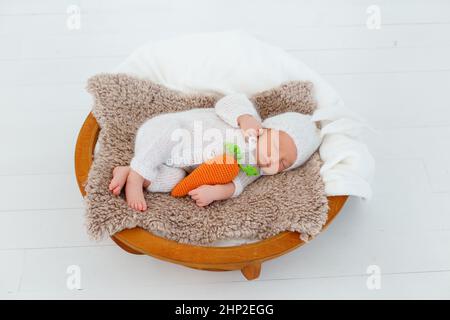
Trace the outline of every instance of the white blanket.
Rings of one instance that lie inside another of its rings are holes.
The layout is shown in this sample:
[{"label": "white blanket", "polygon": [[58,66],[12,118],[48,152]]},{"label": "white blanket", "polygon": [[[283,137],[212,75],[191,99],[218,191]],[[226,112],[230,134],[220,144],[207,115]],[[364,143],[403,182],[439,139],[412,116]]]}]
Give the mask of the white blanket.
[{"label": "white blanket", "polygon": [[228,93],[241,92],[249,96],[253,94],[279,85],[284,82],[294,80],[308,80],[314,83],[314,94],[319,106],[313,116],[314,120],[320,121],[322,125],[323,142],[319,150],[324,163],[321,169],[327,195],[351,195],[369,199],[372,194],[370,185],[374,172],[374,159],[361,139],[362,129],[369,126],[354,112],[345,107],[343,101],[334,89],[317,73],[281,49],[267,44],[241,31],[194,34],[149,44],[139,48],[134,52],[120,65],[113,71],[125,73],[153,81],[174,89],[186,92]]}]

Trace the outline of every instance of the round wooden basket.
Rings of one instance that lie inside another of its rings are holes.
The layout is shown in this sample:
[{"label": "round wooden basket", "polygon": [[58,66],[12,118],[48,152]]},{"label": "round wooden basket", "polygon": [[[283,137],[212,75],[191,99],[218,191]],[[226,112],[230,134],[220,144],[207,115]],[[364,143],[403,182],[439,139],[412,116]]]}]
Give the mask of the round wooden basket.
[{"label": "round wooden basket", "polygon": [[[255,279],[259,277],[262,262],[283,255],[304,244],[297,232],[286,231],[264,240],[244,245],[221,247],[198,246],[180,243],[153,234],[141,228],[137,227],[132,229],[126,229],[111,236],[112,240],[125,251],[135,254],[145,254],[163,260],[193,268],[214,271],[241,270],[242,274],[249,280]],[[92,163],[94,150],[100,130],[99,126],[91,112],[86,119],[78,135],[75,152],[75,169],[77,181],[81,194],[85,196],[84,184],[87,179],[90,167]],[[344,205],[348,196],[328,196],[329,206],[328,218],[324,228],[328,226]]]}]

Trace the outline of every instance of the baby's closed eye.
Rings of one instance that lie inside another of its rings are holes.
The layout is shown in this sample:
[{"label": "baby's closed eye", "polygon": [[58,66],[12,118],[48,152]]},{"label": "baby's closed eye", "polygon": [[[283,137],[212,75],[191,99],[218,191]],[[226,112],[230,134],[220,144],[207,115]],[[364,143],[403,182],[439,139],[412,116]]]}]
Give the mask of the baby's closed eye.
[{"label": "baby's closed eye", "polygon": [[288,163],[290,162],[285,159],[280,159],[279,171],[281,171],[285,170],[291,166],[292,165]]}]

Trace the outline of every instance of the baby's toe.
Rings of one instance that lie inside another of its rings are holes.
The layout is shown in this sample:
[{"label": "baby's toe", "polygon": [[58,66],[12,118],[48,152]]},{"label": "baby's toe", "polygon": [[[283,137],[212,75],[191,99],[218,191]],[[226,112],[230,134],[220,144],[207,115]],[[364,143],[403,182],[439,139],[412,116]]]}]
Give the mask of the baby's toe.
[{"label": "baby's toe", "polygon": [[113,192],[114,195],[118,196],[120,194],[121,188],[118,186],[114,188],[112,192]]},{"label": "baby's toe", "polygon": [[115,188],[120,187],[120,185],[118,181],[114,179],[113,179],[110,184],[109,187],[110,190],[114,190]]}]

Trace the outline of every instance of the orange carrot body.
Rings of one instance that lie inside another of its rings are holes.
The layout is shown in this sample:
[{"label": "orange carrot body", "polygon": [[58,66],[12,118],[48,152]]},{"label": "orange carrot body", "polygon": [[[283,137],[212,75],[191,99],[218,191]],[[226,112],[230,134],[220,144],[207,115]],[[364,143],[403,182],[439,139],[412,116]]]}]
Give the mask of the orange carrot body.
[{"label": "orange carrot body", "polygon": [[239,174],[239,166],[235,158],[227,154],[223,154],[212,159],[200,165],[174,187],[171,192],[171,196],[178,197],[186,196],[188,192],[202,185],[206,185],[225,184],[230,182]]}]

